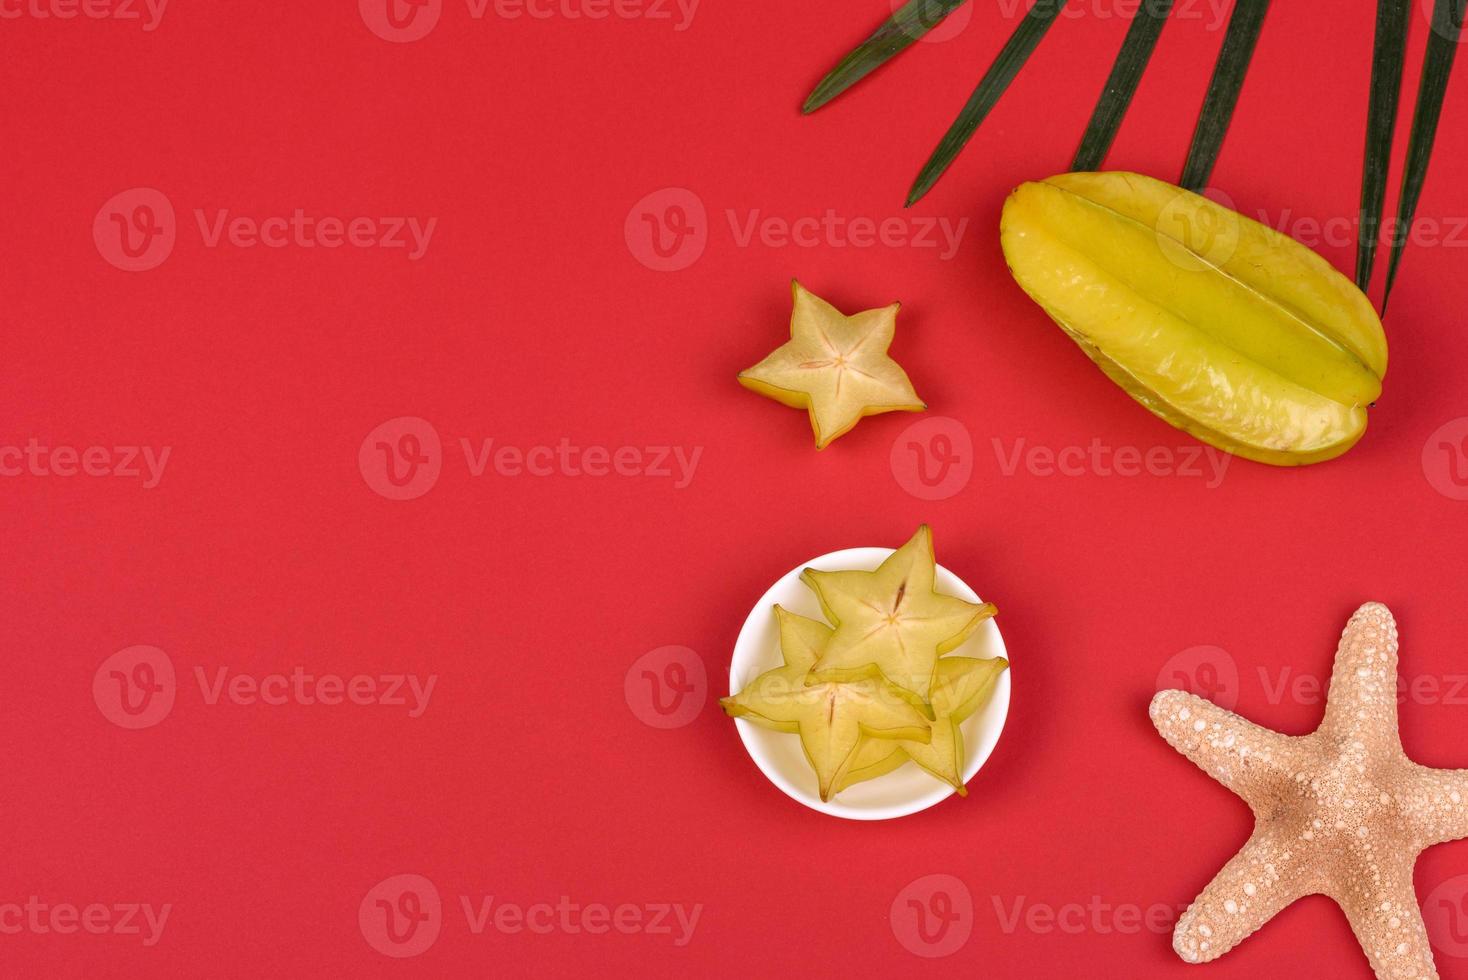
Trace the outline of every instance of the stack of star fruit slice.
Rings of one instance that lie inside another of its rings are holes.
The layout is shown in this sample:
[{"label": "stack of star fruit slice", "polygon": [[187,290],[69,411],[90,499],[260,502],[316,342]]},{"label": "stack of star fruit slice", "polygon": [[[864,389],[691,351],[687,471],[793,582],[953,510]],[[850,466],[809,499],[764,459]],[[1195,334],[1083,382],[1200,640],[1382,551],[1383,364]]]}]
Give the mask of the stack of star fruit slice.
[{"label": "stack of star fruit slice", "polygon": [[943,655],[956,649],[998,610],[992,603],[976,604],[934,591],[935,562],[930,529],[925,525],[874,571],[822,571],[807,568],[801,578],[814,592],[830,625],[775,607],[784,664],[757,677],[735,695],[720,700],[727,714],[775,730],[797,735],[816,775],[823,802],[851,785],[885,775],[910,760],[963,794],[964,747],[959,725],[987,701],[1008,661]]}]

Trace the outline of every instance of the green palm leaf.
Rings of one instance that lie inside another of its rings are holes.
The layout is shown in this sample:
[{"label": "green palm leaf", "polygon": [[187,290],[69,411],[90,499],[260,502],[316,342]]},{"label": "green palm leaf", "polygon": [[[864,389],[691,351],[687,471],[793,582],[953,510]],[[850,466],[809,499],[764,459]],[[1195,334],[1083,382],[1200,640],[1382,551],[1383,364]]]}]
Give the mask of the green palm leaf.
[{"label": "green palm leaf", "polygon": [[1236,0],[1185,165],[1180,186],[1198,192],[1206,185],[1218,157],[1224,137],[1230,123],[1270,0]]},{"label": "green palm leaf", "polygon": [[1064,7],[1066,0],[1036,0],[1003,48],[919,174],[911,188],[906,203],[911,206],[929,191],[956,157],[1008,87]]},{"label": "green palm leaf", "polygon": [[1376,23],[1361,194],[1356,273],[1357,287],[1364,291],[1368,288],[1375,257],[1390,161],[1392,138],[1395,127],[1405,58],[1411,0],[1379,0]]},{"label": "green palm leaf", "polygon": [[1437,0],[1432,14],[1432,30],[1429,38],[1409,140],[1409,146],[1396,224],[1390,248],[1390,257],[1383,301],[1383,313],[1387,304],[1424,184],[1441,114],[1444,98],[1464,21],[1466,0]]},{"label": "green palm leaf", "polygon": [[1104,161],[1151,57],[1173,4],[1173,0],[1142,0],[1091,118],[1071,167],[1072,172],[1097,170]]},{"label": "green palm leaf", "polygon": [[880,25],[877,30],[844,58],[820,81],[804,102],[801,112],[809,114],[828,103],[877,68],[912,44],[968,0],[911,0]]}]

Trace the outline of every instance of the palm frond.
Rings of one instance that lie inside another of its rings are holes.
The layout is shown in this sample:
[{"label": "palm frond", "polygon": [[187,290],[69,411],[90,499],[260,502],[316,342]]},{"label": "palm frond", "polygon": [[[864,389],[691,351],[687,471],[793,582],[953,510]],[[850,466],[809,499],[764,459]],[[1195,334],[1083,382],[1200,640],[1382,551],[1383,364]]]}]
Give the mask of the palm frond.
[{"label": "palm frond", "polygon": [[1269,5],[1269,0],[1236,0],[1179,184],[1189,190],[1200,191],[1207,183],[1218,157],[1224,137],[1229,126]]},{"label": "palm frond", "polygon": [[1175,0],[1142,0],[1134,17],[1071,166],[1071,171],[1089,171],[1099,169],[1111,147],[1121,123],[1152,55]]},{"label": "palm frond", "polygon": [[1464,21],[1466,0],[1436,0],[1416,105],[1409,137],[1409,146],[1397,218],[1391,243],[1386,285],[1382,303],[1384,312],[1393,286],[1423,187],[1440,119],[1445,95]]},{"label": "palm frond", "polygon": [[1412,0],[1378,0],[1361,194],[1356,271],[1356,285],[1363,291],[1368,289],[1375,257],[1391,154],[1392,137],[1395,129],[1406,50],[1409,18]]},{"label": "palm frond", "polygon": [[803,103],[802,112],[808,114],[822,107],[919,39],[967,0],[909,0],[831,70],[816,86]]},{"label": "palm frond", "polygon": [[1066,0],[1036,0],[990,67],[912,185],[906,202],[909,207],[927,193],[950,165],[997,102],[1039,43],[1065,5]]}]

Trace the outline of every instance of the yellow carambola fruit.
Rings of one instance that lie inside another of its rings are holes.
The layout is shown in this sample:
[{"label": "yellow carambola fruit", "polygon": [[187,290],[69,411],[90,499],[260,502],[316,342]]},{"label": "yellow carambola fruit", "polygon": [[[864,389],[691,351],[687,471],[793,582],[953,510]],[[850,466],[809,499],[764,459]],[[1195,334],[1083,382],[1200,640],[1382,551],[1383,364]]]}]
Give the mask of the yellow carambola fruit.
[{"label": "yellow carambola fruit", "polygon": [[893,411],[921,412],[926,409],[903,369],[887,354],[894,335],[898,303],[848,316],[792,280],[793,308],[790,327],[791,339],[755,365],[737,375],[744,387],[789,406],[807,410],[819,451],[850,430],[862,417]]},{"label": "yellow carambola fruit", "polygon": [[1323,258],[1287,236],[1198,195],[1138,173],[1069,173],[1019,186],[1005,204],[1000,228],[1003,250],[1014,278],[1116,383],[1157,416],[1217,448],[1264,463],[1296,466],[1330,459],[1348,450],[1365,433],[1367,407],[1378,398],[1387,365],[1387,346],[1379,319],[1367,297]]},{"label": "yellow carambola fruit", "polygon": [[826,624],[790,613],[776,605],[784,666],[762,673],[734,696],[719,701],[727,714],[771,729],[799,735],[804,752],[817,776],[821,800],[829,799],[863,739],[902,739],[921,742],[931,737],[931,728],[912,695],[884,681],[875,668],[853,673],[848,679],[807,685],[807,676],[833,633]]},{"label": "yellow carambola fruit", "polygon": [[834,792],[893,771],[910,759],[935,776],[952,785],[961,796],[967,795],[962,776],[965,765],[965,751],[960,725],[989,700],[999,677],[1009,664],[1004,658],[980,659],[961,657],[944,657],[937,662],[930,699],[936,716],[929,741],[923,743],[901,740],[864,739],[844,775],[835,785]]},{"label": "yellow carambola fruit", "polygon": [[935,666],[940,656],[955,649],[998,610],[992,603],[977,604],[934,591],[935,561],[930,527],[922,525],[908,542],[885,559],[875,571],[822,571],[807,568],[800,577],[813,589],[827,618],[837,627],[813,669],[810,682],[849,679],[876,668],[886,680],[916,695],[926,706]]}]

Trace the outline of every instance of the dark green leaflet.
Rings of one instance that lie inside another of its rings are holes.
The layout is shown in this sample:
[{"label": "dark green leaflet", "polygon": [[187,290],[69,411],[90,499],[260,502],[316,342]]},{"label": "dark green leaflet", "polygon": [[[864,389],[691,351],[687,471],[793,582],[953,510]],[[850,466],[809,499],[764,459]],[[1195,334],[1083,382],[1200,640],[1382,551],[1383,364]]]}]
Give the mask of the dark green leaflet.
[{"label": "dark green leaflet", "polygon": [[906,202],[909,207],[927,193],[953,161],[1010,84],[1064,7],[1065,0],[1036,0],[992,64],[912,185]]},{"label": "dark green leaflet", "polygon": [[813,112],[832,100],[921,37],[968,0],[911,0],[878,27],[876,31],[838,63],[817,85],[804,102],[802,110],[805,114]]},{"label": "dark green leaflet", "polygon": [[1071,167],[1071,171],[1089,171],[1098,169],[1104,161],[1151,57],[1173,4],[1173,0],[1142,0],[1091,118]]},{"label": "dark green leaflet", "polygon": [[1206,185],[1216,162],[1240,92],[1269,4],[1269,0],[1236,0],[1219,57],[1214,70],[1179,185],[1198,192]]},{"label": "dark green leaflet", "polygon": [[1368,289],[1375,257],[1390,161],[1392,138],[1396,121],[1405,57],[1409,18],[1412,0],[1378,0],[1361,195],[1356,272],[1356,284],[1363,292]]},{"label": "dark green leaflet", "polygon": [[1391,243],[1387,278],[1382,304],[1384,314],[1425,180],[1446,91],[1464,21],[1466,0],[1437,0],[1432,17],[1432,25],[1409,140],[1409,147],[1396,225]]}]

